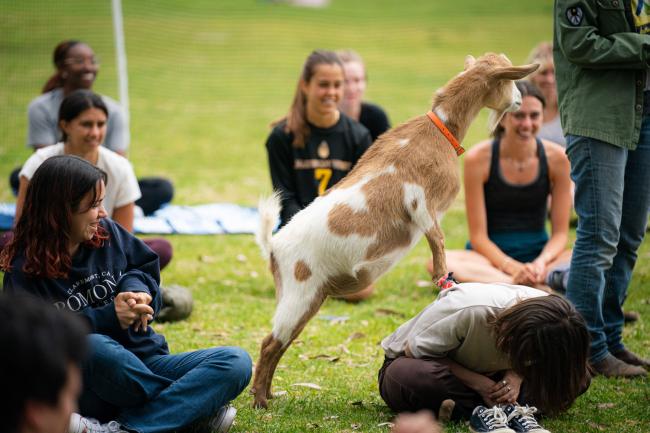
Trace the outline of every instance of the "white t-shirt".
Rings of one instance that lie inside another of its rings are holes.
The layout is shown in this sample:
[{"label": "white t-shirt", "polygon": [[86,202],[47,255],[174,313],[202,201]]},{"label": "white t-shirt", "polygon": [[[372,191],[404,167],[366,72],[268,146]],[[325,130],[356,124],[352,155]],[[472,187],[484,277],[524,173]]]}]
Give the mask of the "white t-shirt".
[{"label": "white t-shirt", "polygon": [[405,354],[406,343],[415,358],[424,358],[447,357],[473,371],[483,374],[511,368],[506,355],[497,350],[495,337],[487,323],[489,318],[512,306],[523,299],[548,295],[543,291],[524,286],[495,283],[490,284],[476,283],[461,283],[441,292],[438,298],[415,317],[399,327],[394,333],[384,339],[381,344],[388,358],[396,358]]},{"label": "white t-shirt", "polygon": [[[127,159],[100,145],[97,166],[107,173],[107,180],[105,198],[103,203],[108,215],[112,216],[114,209],[128,204],[134,202],[142,196],[139,187],[134,171],[130,163]],[[47,159],[53,156],[64,155],[64,143],[59,143],[38,150],[27,160],[20,171],[20,175],[30,180],[39,166]]]}]

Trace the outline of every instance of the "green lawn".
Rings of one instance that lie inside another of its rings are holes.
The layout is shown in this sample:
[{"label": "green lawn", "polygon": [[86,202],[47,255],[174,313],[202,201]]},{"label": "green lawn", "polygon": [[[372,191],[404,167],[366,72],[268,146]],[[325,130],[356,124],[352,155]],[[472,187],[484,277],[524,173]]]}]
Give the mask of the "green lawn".
[{"label": "green lawn", "polygon": [[[138,175],[166,175],[176,183],[175,204],[234,202],[249,205],[271,190],[264,148],[269,123],[286,113],[304,57],[314,48],[355,48],[366,58],[370,78],[367,98],[386,108],[394,125],[428,110],[433,91],[462,68],[464,55],[493,51],[505,53],[518,64],[538,41],[551,38],[552,4],[547,0],[516,1],[496,0],[443,1],[334,0],[327,10],[297,8],[260,0],[124,1],[125,29],[129,69],[132,141],[130,155]],[[386,432],[389,428],[379,425],[394,417],[377,394],[376,374],[383,357],[379,341],[434,298],[423,264],[428,252],[423,242],[377,285],[377,293],[368,301],[355,306],[330,299],[283,358],[275,378],[275,388],[288,394],[273,401],[268,411],[252,410],[247,392],[234,401],[239,411],[235,432],[363,431]],[[272,280],[251,236],[169,236],[175,248],[175,259],[163,274],[164,282],[182,284],[192,289],[196,306],[190,321],[154,326],[166,335],[174,353],[214,345],[241,345],[256,359],[259,342],[269,330],[275,301]],[[53,2],[25,0],[0,2],[0,151],[0,202],[13,199],[5,180],[11,170],[31,154],[25,147],[25,107],[51,73],[50,56],[56,42],[69,37],[87,40],[103,60],[96,90],[117,97],[109,2],[61,0]],[[598,377],[589,391],[562,417],[544,422],[552,432],[650,432],[650,381],[606,380]],[[627,307],[642,314],[641,322],[626,328],[626,341],[633,350],[650,357],[650,287],[649,244],[642,245]],[[461,196],[442,222],[449,248],[462,248],[467,235]],[[465,139],[466,147],[486,136],[486,115],[482,112]],[[304,382],[318,384],[319,390],[291,385]],[[467,432],[463,425],[453,425],[448,432]],[[347,316],[344,322],[326,320],[331,316]]]}]

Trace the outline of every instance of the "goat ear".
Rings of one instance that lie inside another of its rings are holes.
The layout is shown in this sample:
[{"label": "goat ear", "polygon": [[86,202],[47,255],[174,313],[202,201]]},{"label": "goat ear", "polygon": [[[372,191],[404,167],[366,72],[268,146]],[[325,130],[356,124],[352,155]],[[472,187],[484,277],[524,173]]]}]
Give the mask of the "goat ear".
[{"label": "goat ear", "polygon": [[534,64],[518,66],[511,66],[498,68],[493,72],[492,77],[498,79],[518,80],[523,78],[538,69],[540,65],[536,63]]},{"label": "goat ear", "polygon": [[476,61],[474,57],[471,55],[467,55],[465,59],[464,65],[464,69],[465,71],[469,69],[473,66]]}]

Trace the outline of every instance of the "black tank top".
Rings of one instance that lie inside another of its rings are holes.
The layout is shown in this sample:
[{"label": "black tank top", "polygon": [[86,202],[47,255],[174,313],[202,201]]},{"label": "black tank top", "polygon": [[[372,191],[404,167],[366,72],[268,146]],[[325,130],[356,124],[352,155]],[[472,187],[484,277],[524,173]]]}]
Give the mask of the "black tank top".
[{"label": "black tank top", "polygon": [[500,139],[495,139],[492,144],[491,166],[488,179],[484,186],[484,191],[487,219],[488,233],[524,231],[528,232],[541,231],[545,230],[545,223],[547,212],[547,199],[550,192],[550,184],[547,161],[542,141],[537,139],[537,153],[539,160],[538,176],[532,183],[517,185],[507,182],[501,174],[499,161],[500,145]]}]

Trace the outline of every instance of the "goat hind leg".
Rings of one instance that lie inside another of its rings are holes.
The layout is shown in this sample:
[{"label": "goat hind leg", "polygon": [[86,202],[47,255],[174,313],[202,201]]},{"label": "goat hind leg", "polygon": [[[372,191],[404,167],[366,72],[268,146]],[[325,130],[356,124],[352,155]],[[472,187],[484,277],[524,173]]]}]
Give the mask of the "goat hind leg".
[{"label": "goat hind leg", "polygon": [[312,302],[311,307],[301,318],[298,325],[293,331],[289,341],[281,348],[279,352],[275,355],[277,359],[274,359],[271,364],[271,369],[269,374],[267,377],[266,390],[268,398],[272,398],[272,393],[271,389],[273,376],[276,368],[279,361],[293,341],[299,336],[308,322],[317,312],[324,301],[325,297],[324,295],[320,295]]},{"label": "goat hind leg", "polygon": [[270,374],[272,377],[271,367],[273,360],[282,349],[282,343],[275,338],[273,334],[269,334],[263,339],[260,350],[260,356],[255,366],[254,380],[250,392],[254,397],[254,407],[261,408],[266,408],[268,405],[267,399],[269,398],[266,387],[267,378]]},{"label": "goat hind leg", "polygon": [[321,291],[317,291],[310,296],[283,296],[280,300],[276,309],[273,331],[263,342],[259,360],[256,366],[255,377],[253,386],[255,398],[254,406],[267,408],[268,404],[267,400],[272,398],[271,386],[274,373],[281,358],[292,342],[304,328],[306,324],[317,312],[325,299],[325,295]]}]

